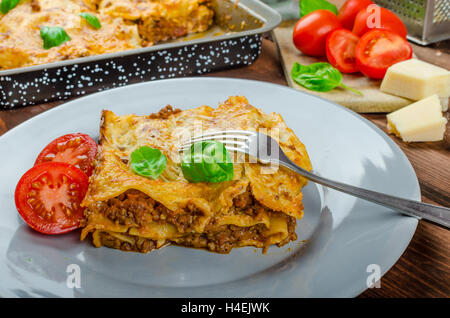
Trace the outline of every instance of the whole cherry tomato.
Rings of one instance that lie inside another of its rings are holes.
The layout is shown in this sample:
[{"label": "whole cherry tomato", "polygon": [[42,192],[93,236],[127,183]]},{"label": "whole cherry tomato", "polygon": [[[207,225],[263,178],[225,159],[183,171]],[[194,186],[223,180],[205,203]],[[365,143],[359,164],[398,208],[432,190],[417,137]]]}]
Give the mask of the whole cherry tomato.
[{"label": "whole cherry tomato", "polygon": [[362,9],[366,9],[370,5],[375,3],[369,0],[347,0],[344,4],[340,9],[338,14],[338,18],[341,22],[342,26],[347,29],[352,30],[353,28],[356,16]]},{"label": "whole cherry tomato", "polygon": [[296,47],[302,52],[307,55],[314,56],[326,56],[326,38],[329,33],[334,30],[341,27],[341,23],[335,14],[327,10],[316,10],[301,18],[294,27],[293,37],[293,41]]}]

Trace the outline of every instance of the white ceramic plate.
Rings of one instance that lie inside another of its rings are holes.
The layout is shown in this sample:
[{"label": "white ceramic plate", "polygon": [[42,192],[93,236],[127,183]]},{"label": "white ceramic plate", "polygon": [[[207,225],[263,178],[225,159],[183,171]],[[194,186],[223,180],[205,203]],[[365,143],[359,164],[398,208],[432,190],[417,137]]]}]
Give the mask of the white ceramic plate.
[{"label": "white ceramic plate", "polygon": [[[378,128],[355,113],[322,99],[286,87],[255,81],[209,78],[187,78],[137,84],[92,95],[67,103],[33,118],[0,137],[0,208],[0,296],[43,296],[86,297],[90,296],[135,297],[353,297],[364,291],[378,268],[383,275],[399,258],[412,238],[417,224],[417,220],[380,206],[310,183],[304,190],[305,217],[297,225],[298,240],[281,248],[271,247],[266,255],[252,247],[236,249],[226,256],[200,250],[170,246],[147,254],[127,253],[107,248],[94,248],[89,241],[79,242],[79,231],[57,237],[38,234],[28,228],[16,211],[13,194],[17,182],[23,173],[31,167],[39,151],[54,138],[67,133],[82,132],[98,138],[99,118],[101,109],[109,109],[119,114],[135,113],[142,115],[155,112],[167,104],[184,109],[205,105],[215,106],[231,95],[245,95],[253,105],[267,112],[279,112],[306,146],[316,172],[332,179],[410,199],[420,200],[420,190],[416,176],[408,160],[395,143]],[[68,267],[71,263],[79,266],[81,288],[67,287]]]}]

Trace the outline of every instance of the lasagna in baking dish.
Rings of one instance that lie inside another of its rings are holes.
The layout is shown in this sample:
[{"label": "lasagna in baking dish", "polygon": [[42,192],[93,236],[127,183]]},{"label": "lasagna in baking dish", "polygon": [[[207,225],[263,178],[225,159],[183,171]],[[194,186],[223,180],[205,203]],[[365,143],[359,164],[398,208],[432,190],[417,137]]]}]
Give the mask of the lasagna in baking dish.
[{"label": "lasagna in baking dish", "polygon": [[[182,143],[195,136],[195,129],[201,128],[203,133],[231,129],[254,131],[263,131],[277,140],[288,157],[301,167],[311,171],[311,164],[305,147],[285,123],[280,115],[273,113],[267,114],[249,104],[244,96],[231,97],[216,108],[205,106],[182,111],[168,106],[158,113],[146,116],[127,115],[119,116],[110,111],[103,111],[101,120],[99,150],[89,188],[83,203],[86,218],[80,239],[90,236],[96,247],[105,246],[127,251],[147,252],[168,244],[199,248],[221,253],[228,253],[232,248],[250,246],[266,249],[272,244],[280,246],[297,239],[295,231],[296,222],[303,217],[302,188],[308,182],[303,177],[281,166],[268,173],[262,164],[246,160],[232,162],[233,177],[227,181],[212,183],[202,182],[190,183],[183,176],[179,149]],[[143,145],[157,149],[167,157],[167,163],[163,172],[154,180],[135,173],[130,167],[131,154]]]},{"label": "lasagna in baking dish", "polygon": [[[116,52],[148,46],[159,42],[177,38],[190,33],[206,31],[212,23],[214,13],[210,6],[210,0],[23,0],[4,14],[0,13],[0,70],[22,67],[99,54]],[[62,28],[67,34],[70,39],[51,48],[44,48],[41,32],[43,27],[55,27]],[[101,28],[93,27],[79,14],[89,14],[100,22]]]}]

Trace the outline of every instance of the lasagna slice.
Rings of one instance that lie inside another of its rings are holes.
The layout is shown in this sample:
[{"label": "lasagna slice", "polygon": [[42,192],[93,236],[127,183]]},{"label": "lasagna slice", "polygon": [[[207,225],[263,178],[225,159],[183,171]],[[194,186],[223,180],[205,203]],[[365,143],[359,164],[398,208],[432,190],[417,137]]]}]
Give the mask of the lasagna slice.
[{"label": "lasagna slice", "polygon": [[103,14],[107,14],[114,17],[119,17],[138,25],[139,33],[142,39],[143,46],[148,46],[159,42],[177,38],[191,33],[202,32],[207,30],[212,25],[214,12],[210,7],[210,0],[117,0],[113,1],[109,0],[101,0],[99,3],[99,9]]},{"label": "lasagna slice", "polygon": [[[168,106],[158,113],[147,116],[126,115],[118,116],[110,111],[103,111],[100,130],[99,150],[88,192],[83,202],[86,218],[80,239],[90,236],[96,247],[105,246],[127,251],[147,252],[168,244],[200,248],[227,254],[232,248],[250,246],[266,249],[272,244],[280,246],[297,239],[295,231],[296,221],[303,217],[302,190],[307,180],[282,166],[267,172],[265,166],[245,160],[234,160],[234,180],[217,183],[190,183],[184,179],[180,166],[181,160],[179,150],[181,144],[197,134],[199,129],[204,133],[221,130],[234,129],[264,132],[277,140],[288,157],[303,168],[311,171],[311,164],[304,146],[278,114],[266,114],[249,104],[246,97],[231,97],[216,109],[206,106],[183,111],[175,110]],[[144,145],[159,149],[167,158],[166,168],[156,181],[135,174],[130,167],[130,155],[135,149]]]}]

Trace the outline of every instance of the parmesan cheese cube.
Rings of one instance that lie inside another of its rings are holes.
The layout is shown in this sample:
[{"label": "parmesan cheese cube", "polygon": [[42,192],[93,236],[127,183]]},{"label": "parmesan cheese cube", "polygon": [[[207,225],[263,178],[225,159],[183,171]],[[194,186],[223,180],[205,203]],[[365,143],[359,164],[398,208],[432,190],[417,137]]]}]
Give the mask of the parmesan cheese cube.
[{"label": "parmesan cheese cube", "polygon": [[436,93],[441,100],[443,112],[448,109],[448,99],[450,95],[450,72],[445,69],[436,66],[416,59],[411,59],[394,64],[388,68],[387,72],[382,82],[380,89],[384,92],[415,100],[420,100]]},{"label": "parmesan cheese cube", "polygon": [[433,95],[421,100],[387,115],[388,127],[388,131],[402,138],[402,140],[408,142],[431,141],[438,141],[443,139],[447,121],[443,116],[441,110],[441,106],[437,95]]}]

